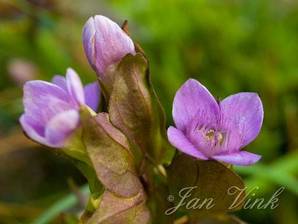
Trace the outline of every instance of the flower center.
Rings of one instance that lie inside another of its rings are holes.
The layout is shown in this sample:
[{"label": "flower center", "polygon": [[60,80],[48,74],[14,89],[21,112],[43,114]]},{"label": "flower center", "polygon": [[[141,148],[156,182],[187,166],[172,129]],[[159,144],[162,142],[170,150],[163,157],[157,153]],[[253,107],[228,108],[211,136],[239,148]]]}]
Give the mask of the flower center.
[{"label": "flower center", "polygon": [[215,130],[213,129],[209,129],[205,134],[205,138],[210,141],[212,141],[214,139],[215,135]]},{"label": "flower center", "polygon": [[201,133],[205,140],[206,140],[214,147],[218,145],[221,146],[224,142],[225,138],[225,134],[223,132],[210,128],[212,129],[208,129],[200,128],[199,131]]}]

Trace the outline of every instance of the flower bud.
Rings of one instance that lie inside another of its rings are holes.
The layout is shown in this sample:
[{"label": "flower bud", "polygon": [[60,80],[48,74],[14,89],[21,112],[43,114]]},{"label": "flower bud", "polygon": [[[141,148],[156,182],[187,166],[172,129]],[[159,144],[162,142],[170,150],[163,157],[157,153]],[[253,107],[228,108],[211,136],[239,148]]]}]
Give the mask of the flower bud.
[{"label": "flower bud", "polygon": [[118,62],[127,54],[135,54],[135,49],[134,44],[130,37],[114,22],[108,18],[100,15],[96,15],[95,17],[91,17],[86,23],[83,29],[83,44],[85,52],[89,62],[98,75],[103,76],[108,66]]}]

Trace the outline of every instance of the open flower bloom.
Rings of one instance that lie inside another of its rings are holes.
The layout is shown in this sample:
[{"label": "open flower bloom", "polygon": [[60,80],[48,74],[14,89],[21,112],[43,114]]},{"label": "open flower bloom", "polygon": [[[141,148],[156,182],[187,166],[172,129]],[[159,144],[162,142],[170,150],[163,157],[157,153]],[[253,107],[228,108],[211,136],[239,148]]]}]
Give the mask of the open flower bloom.
[{"label": "open flower bloom", "polygon": [[85,25],[83,29],[83,44],[85,52],[89,62],[93,68],[99,75],[103,75],[107,67],[112,64],[119,62],[125,55],[129,54],[135,54],[135,49],[134,44],[130,37],[114,22],[108,18],[100,15],[95,15],[97,16],[89,18]]},{"label": "open flower bloom", "polygon": [[24,113],[20,118],[20,122],[25,133],[34,140],[50,147],[63,147],[65,141],[72,133],[76,129],[80,122],[79,109],[81,105],[88,105],[92,110],[96,111],[99,103],[100,95],[99,85],[96,83],[89,84],[83,87],[80,79],[74,70],[68,69],[66,74],[66,78],[58,75],[54,77],[51,83],[49,82],[37,80],[26,82],[24,86],[24,94],[23,99],[24,109]]},{"label": "open flower bloom", "polygon": [[171,144],[184,153],[202,160],[212,159],[236,165],[249,165],[258,161],[262,157],[246,151],[240,150],[254,140],[259,133],[262,125],[263,117],[263,108],[262,103],[257,94],[245,92],[232,95],[219,102],[217,102],[207,89],[196,80],[190,79],[178,90],[174,99],[173,108],[173,117],[176,127],[169,127],[167,134]]}]

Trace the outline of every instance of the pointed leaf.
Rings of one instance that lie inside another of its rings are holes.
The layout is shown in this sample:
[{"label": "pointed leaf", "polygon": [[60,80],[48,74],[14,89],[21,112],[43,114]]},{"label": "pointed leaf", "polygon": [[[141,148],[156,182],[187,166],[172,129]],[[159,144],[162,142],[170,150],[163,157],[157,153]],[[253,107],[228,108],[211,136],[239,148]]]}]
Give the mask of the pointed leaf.
[{"label": "pointed leaf", "polygon": [[131,197],[138,194],[141,188],[141,184],[135,171],[133,157],[128,147],[128,144],[126,138],[119,130],[112,126],[110,122],[107,114],[101,113],[95,117],[91,117],[84,123],[84,141],[86,148],[86,150],[89,156],[98,178],[109,191],[124,197]]},{"label": "pointed leaf", "polygon": [[114,70],[114,76],[113,87],[109,101],[109,111],[111,122],[125,134],[133,145],[137,146],[142,153],[142,155],[150,156],[157,163],[169,162],[173,154],[174,150],[169,147],[165,135],[164,114],[152,88],[150,81],[148,66],[147,60],[139,53],[134,56],[130,55],[125,56]]},{"label": "pointed leaf", "polygon": [[[169,182],[171,194],[172,194],[176,204],[176,208],[171,208],[167,210],[167,213],[176,212],[178,207],[180,211],[188,212],[190,216],[200,216],[204,214],[219,213],[231,212],[240,209],[242,206],[245,195],[244,192],[240,194],[240,190],[244,191],[245,187],[243,182],[239,176],[230,169],[217,161],[207,160],[209,161],[198,160],[183,154],[176,156],[172,164],[169,169]],[[240,188],[239,192],[236,191]]]},{"label": "pointed leaf", "polygon": [[99,207],[92,217],[88,220],[87,224],[110,224],[119,223],[136,224],[140,223],[144,224],[149,223],[150,217],[149,212],[144,203],[145,199],[145,194],[141,191],[136,195],[132,197],[126,198],[120,197],[108,191],[107,191],[102,195]]},{"label": "pointed leaf", "polygon": [[88,153],[91,163],[95,170],[97,177],[106,189],[102,195],[97,200],[98,203],[97,208],[94,213],[89,216],[82,217],[81,222],[89,224],[127,223],[148,223],[150,218],[150,214],[145,204],[146,198],[143,187],[135,170],[134,158],[130,150],[128,142],[125,136],[117,129],[112,125],[107,114],[101,113],[96,116],[89,116],[89,119],[85,119],[83,133],[83,137],[87,153]]}]

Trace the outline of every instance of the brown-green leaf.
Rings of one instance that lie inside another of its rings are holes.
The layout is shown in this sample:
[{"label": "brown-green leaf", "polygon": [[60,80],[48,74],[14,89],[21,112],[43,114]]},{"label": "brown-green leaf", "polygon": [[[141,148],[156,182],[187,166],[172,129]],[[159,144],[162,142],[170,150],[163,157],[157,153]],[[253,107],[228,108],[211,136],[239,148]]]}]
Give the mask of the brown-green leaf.
[{"label": "brown-green leaf", "polygon": [[243,193],[237,198],[237,194],[235,194],[236,189],[244,189],[245,187],[241,178],[229,168],[218,162],[210,160],[206,161],[198,160],[183,154],[176,156],[172,164],[169,168],[169,181],[171,194],[174,196],[175,204],[176,208],[171,208],[166,212],[177,212],[178,210],[186,212],[191,216],[198,216],[215,213],[222,213],[235,211],[241,208],[245,194]]},{"label": "brown-green leaf", "polygon": [[150,219],[150,214],[146,206],[146,196],[141,183],[135,169],[134,157],[130,150],[128,142],[124,134],[110,123],[108,114],[101,113],[95,116],[90,116],[84,120],[83,129],[83,138],[86,150],[97,177],[105,188],[104,192],[96,201],[95,211],[91,214],[84,215],[81,220],[82,223],[95,224],[123,223],[131,224],[142,223],[147,224]]},{"label": "brown-green leaf", "polygon": [[139,53],[134,56],[132,55],[128,55],[123,58],[114,70],[114,76],[113,89],[110,96],[108,109],[110,116],[111,122],[125,134],[133,145],[137,146],[138,150],[139,162],[144,155],[151,157],[157,163],[168,163],[171,159],[174,150],[170,148],[165,138],[164,114],[152,88],[150,81],[148,66],[148,62],[142,54]]},{"label": "brown-green leaf", "polygon": [[92,117],[85,121],[84,126],[84,136],[83,136],[86,149],[96,173],[97,177],[101,181],[105,188],[114,193],[124,197],[131,197],[137,195],[142,187],[135,171],[133,156],[128,147],[128,143],[126,138],[119,130],[112,126],[110,122],[107,114],[101,113],[96,116]]},{"label": "brown-green leaf", "polygon": [[99,207],[93,215],[88,221],[87,224],[116,224],[114,223],[140,224],[138,223],[146,224],[150,222],[150,215],[149,211],[144,203],[145,199],[145,194],[141,191],[133,197],[127,198],[120,197],[108,191],[107,191],[102,195]]}]

